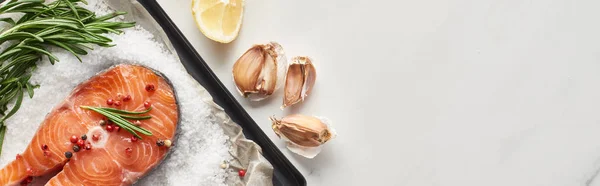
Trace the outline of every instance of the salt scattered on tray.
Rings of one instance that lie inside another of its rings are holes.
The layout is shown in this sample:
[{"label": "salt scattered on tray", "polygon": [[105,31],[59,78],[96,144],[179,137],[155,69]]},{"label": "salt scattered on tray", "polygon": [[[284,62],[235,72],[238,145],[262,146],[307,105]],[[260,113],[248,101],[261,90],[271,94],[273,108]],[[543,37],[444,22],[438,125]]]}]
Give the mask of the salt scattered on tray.
[{"label": "salt scattered on tray", "polygon": [[[81,57],[84,62],[79,62],[72,54],[60,49],[52,49],[52,52],[61,60],[54,65],[45,60],[38,63],[38,67],[33,73],[32,82],[40,85],[32,99],[24,99],[20,110],[6,122],[8,128],[0,161],[0,167],[4,166],[14,159],[15,155],[24,151],[46,114],[67,96],[74,87],[103,70],[113,65],[122,63],[139,64],[155,69],[164,74],[174,85],[181,111],[181,120],[177,138],[171,152],[163,162],[153,171],[140,180],[137,185],[224,185],[224,181],[227,174],[225,169],[221,169],[219,165],[225,160],[230,160],[231,156],[228,151],[230,147],[226,142],[228,138],[218,124],[215,116],[211,114],[213,107],[204,102],[197,89],[191,88],[196,86],[197,82],[190,77],[180,62],[161,45],[155,41],[151,33],[138,26],[127,30],[121,35],[109,35],[114,41],[115,47],[107,48],[97,47],[87,55]],[[97,2],[91,2],[87,7],[102,13],[108,12],[107,6]]]}]

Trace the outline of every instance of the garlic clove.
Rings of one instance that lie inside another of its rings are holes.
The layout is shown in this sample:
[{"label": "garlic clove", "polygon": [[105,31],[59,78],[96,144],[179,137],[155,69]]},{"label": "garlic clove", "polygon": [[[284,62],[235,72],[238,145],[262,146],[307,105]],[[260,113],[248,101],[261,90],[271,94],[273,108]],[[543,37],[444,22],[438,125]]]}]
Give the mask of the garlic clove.
[{"label": "garlic clove", "polygon": [[293,114],[285,117],[279,120],[271,116],[272,123],[272,127],[277,136],[288,142],[287,146],[289,150],[293,152],[308,158],[314,158],[321,150],[321,146],[331,139],[335,137],[335,133],[328,124],[328,120],[325,119],[297,114]]},{"label": "garlic clove", "polygon": [[265,62],[265,56],[263,50],[261,46],[255,45],[243,54],[234,65],[233,74],[234,80],[240,93],[246,98],[249,94],[258,92],[255,88],[256,84],[257,86],[258,77],[261,73]]},{"label": "garlic clove", "polygon": [[283,102],[282,109],[288,106],[292,105],[301,101],[302,97],[302,89],[304,82],[303,77],[302,70],[300,65],[290,65],[287,72],[286,80],[284,88],[284,98]]},{"label": "garlic clove", "polygon": [[266,62],[264,65],[260,75],[258,78],[258,83],[256,87],[257,90],[260,90],[259,93],[270,95],[274,92],[276,86],[277,78],[277,64],[274,59],[270,55],[266,55]]},{"label": "garlic clove", "polygon": [[289,65],[285,81],[284,94],[284,98],[283,102],[282,109],[286,107],[300,102],[304,100],[310,93],[315,83],[316,79],[316,71],[313,64],[312,65],[312,60],[308,57],[299,56],[292,59],[292,63]]},{"label": "garlic clove", "polygon": [[280,74],[283,74],[285,70],[286,62],[282,47],[278,44],[274,42],[261,45],[255,45],[246,51],[234,64],[232,72],[234,81],[239,92],[242,96],[248,98],[253,101],[259,101],[271,95],[278,87],[279,82],[281,82]]}]

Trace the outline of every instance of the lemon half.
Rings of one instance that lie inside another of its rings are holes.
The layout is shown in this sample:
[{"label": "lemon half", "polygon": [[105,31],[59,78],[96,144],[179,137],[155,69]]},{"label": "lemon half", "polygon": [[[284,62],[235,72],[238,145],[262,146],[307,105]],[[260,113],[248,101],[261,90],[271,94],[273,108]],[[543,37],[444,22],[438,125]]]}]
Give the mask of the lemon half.
[{"label": "lemon half", "polygon": [[192,0],[192,13],[196,23],[201,32],[207,37],[215,41],[223,43],[228,43],[236,39],[241,27],[244,9],[244,0]]}]

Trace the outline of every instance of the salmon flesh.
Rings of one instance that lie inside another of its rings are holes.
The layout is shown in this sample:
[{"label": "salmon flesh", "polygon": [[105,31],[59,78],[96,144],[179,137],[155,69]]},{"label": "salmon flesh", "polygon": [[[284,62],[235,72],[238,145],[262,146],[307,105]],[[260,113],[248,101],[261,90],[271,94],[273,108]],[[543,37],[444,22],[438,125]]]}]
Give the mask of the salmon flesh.
[{"label": "salmon flesh", "polygon": [[[33,138],[23,153],[16,156],[15,160],[0,170],[0,185],[15,185],[26,184],[36,177],[43,176],[52,172],[60,171],[45,184],[47,185],[131,185],[159,164],[165,157],[169,149],[168,145],[157,145],[158,140],[173,140],[179,120],[179,111],[173,88],[167,79],[152,70],[142,66],[132,65],[116,65],[77,86],[64,101],[59,104],[47,115]],[[132,134],[125,130],[116,130],[109,132],[105,127],[112,124],[101,126],[102,121],[108,121],[106,117],[94,111],[82,108],[79,106],[108,107],[129,111],[143,111],[151,104],[152,110],[144,115],[149,115],[152,119],[131,122],[152,132],[151,136],[139,134],[143,139],[133,139]],[[70,140],[71,136],[79,137],[83,135],[88,136],[84,143],[92,149],[86,150],[83,146],[79,152],[74,152],[73,144]],[[72,152],[72,157],[68,159],[64,153],[68,151]],[[107,101],[113,99],[113,104],[109,106]]]}]

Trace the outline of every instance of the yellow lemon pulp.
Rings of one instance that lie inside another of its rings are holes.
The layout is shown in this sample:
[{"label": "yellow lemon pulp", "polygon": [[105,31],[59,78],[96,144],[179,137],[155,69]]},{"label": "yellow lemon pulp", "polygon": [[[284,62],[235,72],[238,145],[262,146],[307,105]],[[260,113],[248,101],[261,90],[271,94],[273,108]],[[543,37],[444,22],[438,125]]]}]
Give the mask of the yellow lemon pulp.
[{"label": "yellow lemon pulp", "polygon": [[240,29],[243,16],[244,7],[244,0],[192,0],[192,13],[199,29],[205,36],[215,41],[223,43],[228,43],[236,39]]}]

